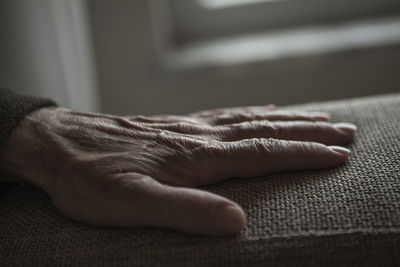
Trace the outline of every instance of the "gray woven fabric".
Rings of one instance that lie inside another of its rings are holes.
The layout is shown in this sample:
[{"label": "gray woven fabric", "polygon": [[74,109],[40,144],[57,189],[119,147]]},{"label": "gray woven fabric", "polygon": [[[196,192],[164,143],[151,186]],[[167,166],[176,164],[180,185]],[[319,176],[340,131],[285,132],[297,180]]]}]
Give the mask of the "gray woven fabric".
[{"label": "gray woven fabric", "polygon": [[206,188],[239,202],[248,214],[248,223],[246,228],[239,236],[218,238],[188,235],[167,230],[143,228],[138,229],[100,228],[76,223],[59,215],[43,192],[33,186],[19,185],[6,189],[0,196],[0,265],[39,265],[43,266],[66,265],[89,265],[93,266],[108,265],[124,266],[141,265],[186,265],[209,265],[328,266],[400,266],[400,94],[383,96],[324,103],[301,105],[292,108],[304,110],[320,110],[330,112],[334,121],[347,121],[357,123],[359,130],[356,139],[350,146],[352,154],[348,164],[335,169],[274,174],[252,179],[234,179]]}]

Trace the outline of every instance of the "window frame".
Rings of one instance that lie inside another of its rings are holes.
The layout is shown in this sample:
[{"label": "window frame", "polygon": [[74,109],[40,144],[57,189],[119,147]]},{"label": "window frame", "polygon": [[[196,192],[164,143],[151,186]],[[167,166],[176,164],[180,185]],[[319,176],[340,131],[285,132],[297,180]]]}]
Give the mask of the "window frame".
[{"label": "window frame", "polygon": [[258,2],[247,6],[243,5],[214,9],[209,9],[202,7],[198,2],[202,0],[168,0],[169,11],[170,23],[173,34],[173,42],[178,46],[182,46],[186,44],[245,33],[265,31],[303,25],[321,24],[353,19],[395,14],[400,11],[400,1],[396,0],[350,0],[346,1],[296,0]]}]

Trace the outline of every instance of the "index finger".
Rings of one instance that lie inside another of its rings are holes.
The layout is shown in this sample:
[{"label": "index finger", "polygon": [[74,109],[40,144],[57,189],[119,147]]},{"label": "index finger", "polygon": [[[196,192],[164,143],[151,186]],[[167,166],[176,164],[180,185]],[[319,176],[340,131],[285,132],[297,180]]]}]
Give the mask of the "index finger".
[{"label": "index finger", "polygon": [[198,160],[204,164],[203,173],[201,182],[207,184],[225,179],[231,177],[250,177],[259,176],[274,172],[298,170],[317,169],[330,168],[338,166],[346,162],[350,151],[344,147],[332,146],[327,146],[319,143],[311,142],[290,141],[274,139],[255,138],[231,142],[216,142],[197,148]]}]

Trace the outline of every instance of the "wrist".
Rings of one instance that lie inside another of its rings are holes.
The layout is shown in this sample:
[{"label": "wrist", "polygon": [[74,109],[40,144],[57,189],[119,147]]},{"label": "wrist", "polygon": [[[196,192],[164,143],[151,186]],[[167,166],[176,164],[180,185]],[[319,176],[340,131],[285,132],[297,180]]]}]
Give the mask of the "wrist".
[{"label": "wrist", "polygon": [[44,122],[44,113],[57,108],[53,107],[44,107],[31,112],[22,119],[17,127],[13,129],[9,136],[3,142],[0,147],[0,169],[7,174],[8,177],[1,178],[1,182],[31,182],[43,188],[45,181],[42,180],[40,173],[40,169],[43,164],[40,152],[40,146],[42,146],[38,134],[41,130]]}]

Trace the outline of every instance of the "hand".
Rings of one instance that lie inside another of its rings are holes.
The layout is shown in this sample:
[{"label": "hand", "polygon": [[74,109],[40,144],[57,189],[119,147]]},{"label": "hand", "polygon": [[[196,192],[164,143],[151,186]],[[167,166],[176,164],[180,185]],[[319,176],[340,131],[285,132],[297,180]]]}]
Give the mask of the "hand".
[{"label": "hand", "polygon": [[145,116],[123,117],[90,113],[84,113],[58,108],[42,108],[28,115],[12,133],[0,150],[1,167],[10,173],[36,184],[45,190],[58,210],[69,217],[86,223],[104,226],[120,226],[125,227],[148,226],[166,227],[187,232],[215,235],[238,233],[245,225],[245,214],[238,204],[226,198],[194,188],[199,186],[215,183],[231,177],[252,177],[280,171],[329,168],[344,164],[350,151],[342,147],[326,145],[341,145],[351,142],[356,129],[354,124],[331,124],[326,113],[289,112],[277,110],[272,106],[213,110],[196,113],[185,116]]}]

